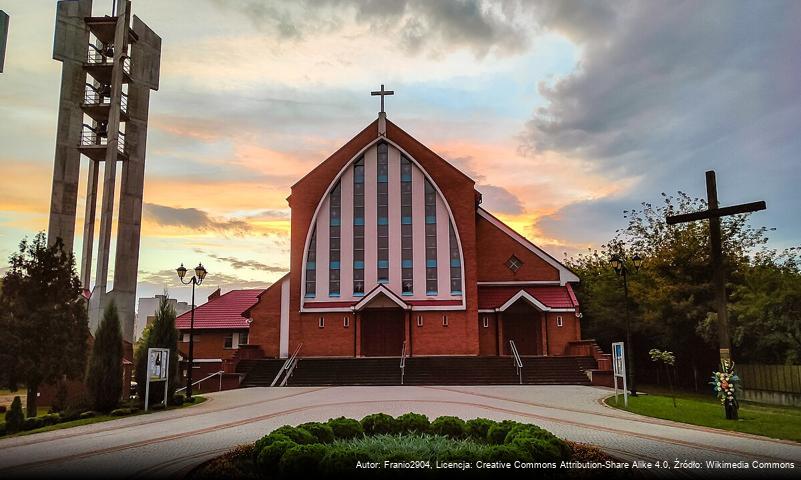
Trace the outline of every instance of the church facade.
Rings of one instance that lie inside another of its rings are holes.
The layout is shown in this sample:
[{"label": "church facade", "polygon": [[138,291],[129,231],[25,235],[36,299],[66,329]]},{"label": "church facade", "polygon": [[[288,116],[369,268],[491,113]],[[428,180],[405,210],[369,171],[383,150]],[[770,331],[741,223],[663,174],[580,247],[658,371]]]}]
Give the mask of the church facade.
[{"label": "church facade", "polygon": [[400,356],[404,345],[408,355],[494,356],[510,354],[510,339],[522,355],[568,355],[569,344],[580,340],[580,308],[571,286],[580,280],[573,272],[484,209],[473,180],[380,114],[378,118],[294,185],[288,200],[291,210],[290,272],[263,292],[243,316],[250,319],[248,344],[261,349],[266,357],[287,357],[297,350],[302,357],[347,357]]}]

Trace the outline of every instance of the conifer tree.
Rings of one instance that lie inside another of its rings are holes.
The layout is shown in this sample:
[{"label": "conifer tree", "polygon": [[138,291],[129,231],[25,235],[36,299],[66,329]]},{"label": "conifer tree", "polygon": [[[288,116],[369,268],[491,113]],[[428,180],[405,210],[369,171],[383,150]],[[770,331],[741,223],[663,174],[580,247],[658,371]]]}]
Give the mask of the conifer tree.
[{"label": "conifer tree", "polygon": [[22,410],[21,401],[19,396],[15,396],[9,409],[5,414],[6,429],[10,433],[16,433],[22,429],[25,418]]},{"label": "conifer tree", "polygon": [[[166,293],[161,299],[152,325],[146,328],[136,346],[135,357],[135,374],[138,397],[143,401],[145,396],[148,353],[148,348],[166,348],[170,350],[168,387],[168,399],[172,399],[177,386],[178,356],[177,346],[178,342],[178,332],[175,326],[176,314],[174,308],[168,301]],[[151,404],[160,402],[163,394],[161,388],[151,388],[150,399]]]},{"label": "conifer tree", "polygon": [[82,296],[82,287],[76,272],[74,257],[71,252],[66,252],[61,238],[49,245],[43,232],[36,235],[31,242],[26,238],[20,243],[18,252],[10,257],[10,268],[3,278],[0,302],[0,372],[4,372],[2,380],[14,391],[20,382],[27,387],[27,416],[36,416],[39,385],[57,382],[64,378],[81,379],[85,371],[87,357],[89,332],[86,301]]},{"label": "conifer tree", "polygon": [[86,378],[86,385],[95,410],[105,412],[112,410],[118,405],[122,392],[122,375],[123,345],[121,329],[116,304],[111,300],[104,311],[104,316],[95,333],[95,338]]}]

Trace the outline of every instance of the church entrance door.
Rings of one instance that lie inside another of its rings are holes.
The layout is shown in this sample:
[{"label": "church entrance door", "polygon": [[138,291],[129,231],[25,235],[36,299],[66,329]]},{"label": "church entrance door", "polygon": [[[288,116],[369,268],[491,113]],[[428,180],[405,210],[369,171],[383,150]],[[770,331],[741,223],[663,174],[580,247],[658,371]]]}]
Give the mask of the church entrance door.
[{"label": "church entrance door", "polygon": [[520,301],[513,305],[502,314],[503,328],[503,334],[504,354],[511,355],[509,340],[513,340],[520,355],[542,355],[541,342],[541,330],[542,312],[524,302]]},{"label": "church entrance door", "polygon": [[400,356],[405,335],[404,320],[404,311],[399,308],[374,308],[361,311],[361,352],[363,356]]}]

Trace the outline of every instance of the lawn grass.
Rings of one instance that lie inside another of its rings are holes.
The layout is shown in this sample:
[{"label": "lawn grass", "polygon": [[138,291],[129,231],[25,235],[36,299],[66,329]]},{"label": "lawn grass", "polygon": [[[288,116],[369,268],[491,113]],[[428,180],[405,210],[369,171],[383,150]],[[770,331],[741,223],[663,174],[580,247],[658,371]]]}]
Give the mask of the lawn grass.
[{"label": "lawn grass", "polygon": [[676,393],[677,407],[674,408],[671,396],[662,394],[651,394],[628,398],[628,408],[623,408],[623,399],[621,394],[617,405],[614,396],[606,398],[605,402],[608,406],[647,416],[696,425],[764,436],[779,439],[801,442],[801,409],[796,408],[741,402],[739,412],[739,421],[726,420],[724,409],[718,400],[711,394],[705,395],[686,393]]},{"label": "lawn grass", "polygon": [[[151,410],[148,412],[141,411],[123,416],[99,415],[94,417],[65,422],[47,426],[32,430],[18,432],[13,434],[0,437],[1,438],[8,438],[63,429],[103,422],[111,420],[143,415],[159,411],[164,411],[164,409],[159,410]],[[206,397],[195,395],[193,403],[185,403],[180,406],[170,406],[166,410],[172,410],[185,408],[200,404],[206,401]],[[38,417],[47,413],[47,407],[38,407]]]}]

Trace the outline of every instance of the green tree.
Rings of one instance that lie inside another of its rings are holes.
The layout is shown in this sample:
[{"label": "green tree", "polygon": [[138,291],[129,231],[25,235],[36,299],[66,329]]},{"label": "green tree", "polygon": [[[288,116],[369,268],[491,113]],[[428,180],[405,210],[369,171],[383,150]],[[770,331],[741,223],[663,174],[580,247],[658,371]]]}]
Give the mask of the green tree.
[{"label": "green tree", "polygon": [[122,377],[123,343],[121,330],[116,304],[112,301],[105,307],[104,316],[95,333],[95,337],[86,377],[86,386],[96,411],[107,412],[117,407],[121,397],[122,389]]},{"label": "green tree", "polygon": [[[147,353],[149,348],[166,348],[170,349],[168,392],[168,399],[172,399],[177,386],[178,358],[177,348],[178,338],[178,332],[175,326],[176,314],[174,308],[167,300],[167,295],[164,295],[161,300],[152,325],[146,328],[136,345],[135,355],[135,376],[137,384],[137,392],[140,399],[145,399],[147,364]],[[150,404],[160,402],[163,395],[160,388],[151,388],[150,397]]]},{"label": "green tree", "polygon": [[[693,373],[693,384],[700,385],[704,380],[704,372],[714,367],[717,357],[716,320],[711,281],[708,222],[703,221],[667,226],[665,216],[706,209],[706,201],[680,193],[675,197],[663,194],[663,202],[656,206],[645,202],[639,210],[623,211],[629,224],[598,250],[570,258],[566,262],[583,279],[577,290],[584,316],[582,325],[586,336],[598,338],[604,345],[621,338],[625,328],[625,319],[622,314],[623,296],[621,280],[612,271],[608,261],[613,253],[621,253],[628,258],[635,253],[643,257],[643,268],[629,276],[631,321],[637,364],[648,364],[647,349],[636,347],[656,343],[669,347]],[[730,295],[737,285],[742,285],[746,274],[751,267],[753,254],[764,249],[767,239],[767,228],[754,228],[748,222],[749,214],[723,217],[721,224],[723,239],[724,267]],[[733,341],[736,346],[743,340],[735,334]]]},{"label": "green tree", "polygon": [[76,273],[74,257],[71,252],[66,252],[60,238],[52,245],[48,245],[44,233],[39,233],[31,241],[24,239],[19,246],[19,251],[10,257],[10,268],[4,277],[0,297],[0,358],[0,371],[8,372],[11,377],[3,379],[15,390],[19,381],[27,387],[27,416],[36,416],[39,385],[56,382],[64,377],[75,379],[81,378],[85,370],[89,333],[86,302],[82,295],[81,283]]},{"label": "green tree", "polygon": [[770,250],[756,255],[752,267],[746,271],[743,283],[733,288],[731,314],[742,356],[752,362],[790,364],[801,364],[801,271],[799,257],[799,248],[792,248],[780,253]]},{"label": "green tree", "polygon": [[25,418],[22,410],[21,401],[19,396],[15,396],[9,409],[5,414],[5,418],[6,428],[9,433],[15,433],[21,430],[23,426]]}]

